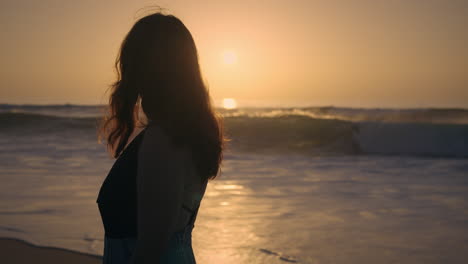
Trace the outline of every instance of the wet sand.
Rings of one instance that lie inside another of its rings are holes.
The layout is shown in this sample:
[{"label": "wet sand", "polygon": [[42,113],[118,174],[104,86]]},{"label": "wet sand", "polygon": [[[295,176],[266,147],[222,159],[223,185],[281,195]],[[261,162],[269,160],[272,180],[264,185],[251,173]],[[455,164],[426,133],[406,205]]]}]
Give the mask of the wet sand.
[{"label": "wet sand", "polygon": [[78,264],[98,264],[102,263],[102,258],[99,256],[92,255],[69,250],[51,247],[47,247],[37,246],[24,241],[11,238],[0,238],[0,262],[7,264],[27,264],[31,263],[40,264],[44,263],[51,264],[57,263]]}]

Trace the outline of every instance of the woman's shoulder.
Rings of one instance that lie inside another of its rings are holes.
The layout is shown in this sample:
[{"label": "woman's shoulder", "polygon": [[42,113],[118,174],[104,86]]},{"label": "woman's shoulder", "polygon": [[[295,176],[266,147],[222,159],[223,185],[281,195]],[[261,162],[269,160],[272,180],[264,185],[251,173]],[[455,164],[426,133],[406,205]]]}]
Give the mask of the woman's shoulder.
[{"label": "woman's shoulder", "polygon": [[145,133],[144,138],[148,140],[160,141],[160,142],[169,144],[172,143],[170,138],[166,131],[158,124],[154,122],[149,122],[146,126],[144,130]]},{"label": "woman's shoulder", "polygon": [[[163,127],[157,124],[148,124],[145,129],[144,135],[140,147],[138,158],[142,170],[153,170],[154,168],[158,168],[165,172],[170,171],[172,175],[170,180],[174,182],[175,174],[179,175],[184,182],[185,187],[192,185],[196,192],[200,190],[198,179],[199,179],[191,150],[185,146],[181,147],[173,143],[170,136]],[[176,171],[181,173],[175,173]]]},{"label": "woman's shoulder", "polygon": [[182,147],[175,144],[174,140],[168,132],[160,125],[154,122],[149,122],[145,129],[143,138],[142,147],[148,149],[152,151],[164,151],[165,153],[186,156],[190,155],[190,150],[186,147]]}]

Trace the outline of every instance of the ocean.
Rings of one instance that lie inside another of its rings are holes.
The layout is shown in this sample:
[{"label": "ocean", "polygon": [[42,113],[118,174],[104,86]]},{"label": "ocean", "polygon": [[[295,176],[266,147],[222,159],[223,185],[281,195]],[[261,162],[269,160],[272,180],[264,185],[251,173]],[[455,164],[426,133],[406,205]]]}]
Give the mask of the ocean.
[{"label": "ocean", "polygon": [[[227,135],[230,139],[219,178],[209,183],[193,232],[193,248],[199,263],[451,263],[465,263],[468,258],[468,109],[376,109],[333,107],[306,107],[274,108],[259,108],[217,109],[223,116]],[[113,162],[104,145],[97,142],[96,128],[103,112],[103,106],[67,105],[0,105],[0,236],[22,239],[38,245],[58,247],[99,255],[103,254],[103,229],[96,202],[98,191]]]}]

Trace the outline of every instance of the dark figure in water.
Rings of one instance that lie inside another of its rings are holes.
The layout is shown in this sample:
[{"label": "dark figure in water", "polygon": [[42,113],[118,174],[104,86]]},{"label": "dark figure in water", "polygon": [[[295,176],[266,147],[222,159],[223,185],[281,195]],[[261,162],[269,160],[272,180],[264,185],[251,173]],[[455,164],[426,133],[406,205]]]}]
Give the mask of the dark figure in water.
[{"label": "dark figure in water", "polygon": [[109,101],[109,111],[100,128],[100,138],[104,138],[111,153],[116,160],[100,189],[97,201],[105,231],[103,262],[112,264],[175,263],[195,263],[191,242],[191,234],[199,207],[209,180],[214,179],[220,171],[225,140],[221,120],[214,112],[208,91],[202,80],[195,43],[189,31],[178,18],[158,12],[139,19],[125,37],[116,62],[118,77],[113,85]]}]

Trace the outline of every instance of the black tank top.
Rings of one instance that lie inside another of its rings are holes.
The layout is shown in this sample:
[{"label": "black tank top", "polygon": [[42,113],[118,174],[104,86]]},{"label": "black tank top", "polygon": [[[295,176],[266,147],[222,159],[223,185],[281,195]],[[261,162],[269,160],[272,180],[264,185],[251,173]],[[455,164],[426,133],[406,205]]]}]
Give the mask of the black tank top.
[{"label": "black tank top", "polygon": [[[146,127],[135,137],[116,160],[100,188],[97,200],[98,206],[105,232],[105,236],[112,238],[120,238],[137,237],[137,186],[136,184],[137,178],[138,150],[146,130]],[[191,212],[195,218],[198,211],[198,207],[194,210],[184,205],[182,207]]]}]

